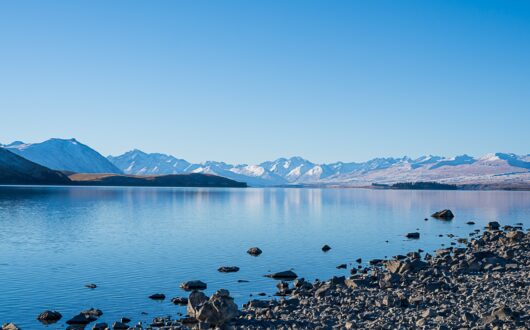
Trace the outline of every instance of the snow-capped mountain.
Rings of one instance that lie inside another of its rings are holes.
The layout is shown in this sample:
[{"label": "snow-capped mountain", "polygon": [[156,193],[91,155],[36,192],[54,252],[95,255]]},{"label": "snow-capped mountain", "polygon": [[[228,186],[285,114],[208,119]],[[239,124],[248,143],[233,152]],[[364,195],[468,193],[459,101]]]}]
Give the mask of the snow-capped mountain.
[{"label": "snow-capped mountain", "polygon": [[132,174],[143,175],[147,174],[151,175],[168,174],[175,174],[191,172],[195,169],[194,165],[182,159],[178,159],[169,155],[158,153],[147,154],[139,150],[135,149],[117,157],[108,156],[108,160],[126,174]]},{"label": "snow-capped mountain", "polygon": [[119,169],[108,160],[96,151],[74,139],[60,139],[55,138],[39,143],[26,143],[17,141],[2,147],[28,160],[51,169],[84,173],[123,173]]},{"label": "snow-capped mountain", "polygon": [[[529,182],[530,178],[530,156],[500,153],[488,155],[478,158],[464,155],[448,158],[440,156],[424,156],[414,159],[408,157],[396,158],[377,158],[361,163],[352,163],[339,162],[327,164],[317,164],[300,157],[282,158],[253,165],[235,165],[211,161],[200,164],[192,164],[183,160],[168,156],[160,158],[160,154],[147,154],[136,150],[117,157],[108,157],[112,162],[126,173],[135,174],[206,173],[222,176],[239,181],[243,181],[254,186],[270,186],[300,184],[313,185],[369,185],[373,183],[387,183],[425,181],[433,181],[462,184],[467,183],[480,183],[501,182],[505,180],[521,180]],[[138,165],[139,156],[130,157],[135,154],[141,154],[142,165]],[[176,165],[164,166],[164,162]]]}]

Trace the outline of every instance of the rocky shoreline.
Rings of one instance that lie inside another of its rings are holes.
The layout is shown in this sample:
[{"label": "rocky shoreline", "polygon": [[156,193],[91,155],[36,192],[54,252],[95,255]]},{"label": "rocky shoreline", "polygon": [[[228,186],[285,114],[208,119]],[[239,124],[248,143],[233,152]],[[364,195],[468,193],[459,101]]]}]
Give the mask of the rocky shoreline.
[{"label": "rocky shoreline", "polygon": [[[372,260],[369,267],[352,267],[350,277],[334,277],[327,281],[309,282],[297,277],[291,270],[284,279],[282,273],[268,275],[278,280],[277,299],[248,301],[240,311],[227,290],[220,289],[209,298],[201,291],[207,287],[205,283],[194,281],[187,283],[191,292],[188,298],[174,298],[174,304],[187,305],[187,315],[179,319],[160,317],[153,319],[151,324],[129,325],[130,320],[124,319],[111,325],[96,323],[101,311],[94,309],[82,312],[74,318],[78,324],[67,321],[70,329],[206,329],[214,327],[226,329],[456,329],[530,329],[530,233],[522,231],[521,227],[504,226],[502,230],[497,222],[492,222],[481,235],[471,235],[472,239],[458,239],[459,245],[437,250],[431,255],[420,250],[396,256],[389,260]],[[38,316],[45,322],[52,322],[62,318],[59,312],[47,311]],[[15,324],[4,324],[2,330],[18,330]]]}]

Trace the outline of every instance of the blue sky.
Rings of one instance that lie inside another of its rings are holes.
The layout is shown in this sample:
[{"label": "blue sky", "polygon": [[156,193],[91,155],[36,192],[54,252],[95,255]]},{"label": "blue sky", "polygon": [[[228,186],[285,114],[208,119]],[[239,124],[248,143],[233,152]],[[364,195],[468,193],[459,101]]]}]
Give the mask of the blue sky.
[{"label": "blue sky", "polygon": [[299,155],[317,162],[366,160],[373,157],[431,154],[452,155],[466,153],[473,155],[499,151],[530,153],[530,1],[73,1],[21,1],[0,1],[0,143],[16,140],[35,142],[52,137],[74,137],[105,154],[118,154],[133,148],[173,154],[191,161],[218,160],[253,163],[282,156]]}]

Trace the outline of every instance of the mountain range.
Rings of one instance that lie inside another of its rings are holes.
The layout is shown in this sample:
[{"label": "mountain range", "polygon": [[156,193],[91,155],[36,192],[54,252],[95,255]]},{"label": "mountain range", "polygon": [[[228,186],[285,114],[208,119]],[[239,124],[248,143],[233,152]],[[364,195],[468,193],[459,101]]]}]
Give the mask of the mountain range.
[{"label": "mountain range", "polygon": [[517,155],[509,153],[495,153],[476,158],[466,155],[451,157],[434,156],[430,155],[417,158],[404,157],[398,158],[377,158],[364,162],[337,162],[326,164],[317,164],[300,157],[282,158],[254,165],[240,164],[233,165],[222,162],[209,161],[201,164],[195,164],[164,154],[148,154],[139,150],[133,150],[119,156],[107,158],[125,173],[133,174],[206,173],[218,175],[247,183],[254,186],[297,185],[316,185],[363,186],[375,183],[388,184],[402,182],[435,181],[456,184],[485,184],[509,182],[530,183],[530,155]]},{"label": "mountain range", "polygon": [[518,185],[530,183],[530,155],[518,155],[510,153],[495,153],[477,157],[466,155],[448,157],[428,155],[416,158],[404,157],[377,158],[364,162],[337,162],[325,164],[318,164],[300,157],[280,158],[254,165],[242,164],[231,164],[215,161],[209,161],[202,163],[192,163],[180,158],[160,153],[146,153],[136,149],[117,156],[104,157],[96,151],[74,139],[51,139],[44,142],[32,144],[20,142],[14,142],[3,147],[20,155],[35,163],[43,165],[52,169],[80,173],[109,173],[130,175],[151,176],[198,173],[215,175],[256,186],[276,186],[293,185],[316,186],[364,186],[376,183],[385,184],[405,182],[433,181],[461,185]]}]

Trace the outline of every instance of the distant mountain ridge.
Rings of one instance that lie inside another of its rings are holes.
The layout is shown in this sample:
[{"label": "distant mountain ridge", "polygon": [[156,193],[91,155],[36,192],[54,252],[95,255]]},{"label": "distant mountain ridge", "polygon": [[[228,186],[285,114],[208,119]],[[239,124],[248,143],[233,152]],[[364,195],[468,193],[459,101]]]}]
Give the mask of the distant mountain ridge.
[{"label": "distant mountain ridge", "polygon": [[254,165],[240,164],[233,165],[222,162],[209,161],[201,164],[195,164],[165,154],[149,154],[136,149],[119,156],[109,156],[109,160],[127,174],[160,174],[205,173],[217,175],[244,182],[254,186],[307,185],[323,185],[356,186],[377,183],[391,184],[401,182],[436,181],[454,184],[483,184],[503,182],[530,182],[530,155],[518,155],[506,153],[489,154],[479,158],[463,155],[450,158],[430,155],[413,159],[409,157],[393,158],[377,158],[364,162],[338,162],[326,164],[317,164],[300,157],[283,158]]},{"label": "distant mountain ridge", "polygon": [[530,185],[530,155],[518,155],[511,153],[502,153],[488,154],[479,158],[466,155],[448,157],[429,155],[416,158],[404,157],[397,158],[393,157],[377,158],[363,162],[337,162],[325,164],[318,164],[300,157],[281,158],[256,164],[231,164],[215,161],[209,161],[202,163],[192,163],[174,156],[160,153],[148,153],[135,149],[118,156],[110,156],[106,158],[93,149],[73,139],[51,139],[40,143],[29,144],[17,141],[2,147],[33,162],[53,169],[79,173],[101,173],[152,176],[198,173],[216,175],[240,182],[245,182],[252,186],[274,186],[295,185],[318,186],[368,186],[374,183],[389,184],[404,182],[430,182],[434,181],[447,184],[466,185],[484,185],[501,184]]}]

